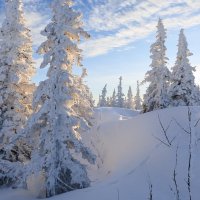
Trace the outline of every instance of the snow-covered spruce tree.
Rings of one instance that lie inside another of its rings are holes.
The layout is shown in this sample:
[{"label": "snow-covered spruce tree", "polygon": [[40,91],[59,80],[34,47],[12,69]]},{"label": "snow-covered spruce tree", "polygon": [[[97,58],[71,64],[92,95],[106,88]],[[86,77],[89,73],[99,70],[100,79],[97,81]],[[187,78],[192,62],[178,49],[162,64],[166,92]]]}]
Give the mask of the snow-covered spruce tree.
[{"label": "snow-covered spruce tree", "polygon": [[106,84],[103,89],[102,92],[101,97],[100,95],[100,99],[99,106],[102,107],[106,107],[107,105],[107,97],[106,99],[107,91],[107,84]]},{"label": "snow-covered spruce tree", "polygon": [[13,184],[19,176],[16,171],[20,169],[19,164],[30,158],[30,149],[26,146],[25,141],[21,139],[14,143],[12,138],[21,135],[21,129],[25,126],[27,119],[32,112],[32,94],[35,87],[31,82],[31,79],[35,72],[35,69],[33,65],[32,54],[32,43],[30,34],[30,30],[26,27],[26,23],[24,18],[22,2],[21,0],[6,0],[5,2],[6,12],[5,10],[6,17],[0,29],[0,185]]},{"label": "snow-covered spruce tree", "polygon": [[123,108],[127,108],[127,98],[125,94],[124,100],[124,104]]},{"label": "snow-covered spruce tree", "polygon": [[107,107],[111,107],[111,97],[107,97]]},{"label": "snow-covered spruce tree", "polygon": [[116,107],[117,106],[117,102],[116,97],[117,99],[116,94],[116,92],[114,88],[113,94],[111,98],[111,107]]},{"label": "snow-covered spruce tree", "polygon": [[144,112],[148,112],[153,110],[165,108],[169,105],[167,91],[169,83],[170,76],[170,72],[167,67],[166,64],[168,59],[166,56],[166,49],[165,44],[166,34],[166,30],[164,27],[161,19],[159,19],[157,27],[157,32],[156,41],[155,43],[151,45],[151,51],[150,49],[151,54],[150,58],[152,59],[152,62],[150,66],[152,68],[146,74],[143,83],[149,82],[149,85],[144,96]]},{"label": "snow-covered spruce tree", "polygon": [[93,94],[90,90],[89,88],[89,98],[91,103],[91,107],[94,108],[95,106],[96,101],[95,100]]},{"label": "snow-covered spruce tree", "polygon": [[195,78],[193,74],[195,70],[195,68],[191,66],[188,57],[192,55],[189,50],[185,35],[184,36],[184,31],[185,30],[181,29],[179,37],[177,58],[175,65],[172,69],[171,84],[169,90],[169,94],[171,102],[170,101],[171,106],[188,106],[199,105],[199,94],[197,86],[195,84]]},{"label": "snow-covered spruce tree", "polygon": [[142,100],[140,96],[140,85],[138,80],[137,82],[137,90],[135,98],[134,96],[134,101],[135,109],[138,110],[142,110]]},{"label": "snow-covered spruce tree", "polygon": [[131,86],[129,86],[127,97],[126,106],[128,109],[133,109],[134,107],[133,96]]},{"label": "snow-covered spruce tree", "polygon": [[126,95],[123,94],[122,85],[122,77],[119,78],[119,83],[117,95],[117,107],[123,108],[125,105],[125,101],[124,96]]},{"label": "snow-covered spruce tree", "polygon": [[81,140],[81,136],[78,131],[82,120],[78,117],[73,108],[75,95],[80,92],[76,85],[77,81],[72,72],[72,67],[75,65],[81,66],[82,57],[81,52],[77,45],[81,38],[87,38],[90,36],[82,29],[81,14],[74,11],[72,7],[73,3],[71,0],[53,0],[52,5],[52,17],[51,21],[41,33],[42,35],[47,37],[47,40],[39,46],[38,53],[44,55],[44,59],[41,65],[41,69],[50,65],[47,75],[47,80],[41,82],[38,87],[34,95],[33,104],[35,111],[29,120],[24,132],[27,133],[29,139],[34,148],[32,153],[30,165],[28,165],[25,174],[26,179],[31,173],[35,176],[42,175],[43,181],[43,189],[41,196],[48,197],[65,192],[90,186],[90,181],[87,175],[86,167],[76,158],[80,154],[83,159],[87,159],[90,163],[94,163],[95,159],[89,149],[84,146]]},{"label": "snow-covered spruce tree", "polygon": [[84,82],[84,80],[87,75],[87,71],[84,67],[82,70],[82,74],[81,76],[77,76],[75,77],[77,82],[76,85],[76,89],[80,91],[76,93],[77,95],[75,96],[73,109],[81,119],[87,123],[87,127],[86,128],[91,126],[92,125],[92,121],[91,123],[93,113],[94,101],[91,93],[88,87]]}]

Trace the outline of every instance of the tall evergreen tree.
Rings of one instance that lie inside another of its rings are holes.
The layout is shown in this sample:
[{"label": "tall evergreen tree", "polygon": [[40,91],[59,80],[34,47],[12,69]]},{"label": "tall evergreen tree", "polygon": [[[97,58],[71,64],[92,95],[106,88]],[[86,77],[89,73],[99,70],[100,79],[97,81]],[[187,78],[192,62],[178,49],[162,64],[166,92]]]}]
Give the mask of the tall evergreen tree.
[{"label": "tall evergreen tree", "polygon": [[167,91],[169,83],[170,76],[170,72],[166,66],[168,58],[166,56],[166,49],[165,44],[166,34],[166,30],[164,27],[161,19],[159,19],[157,27],[157,31],[156,42],[151,45],[151,51],[150,49],[151,54],[150,58],[152,59],[152,62],[150,66],[151,70],[146,73],[143,83],[147,83],[146,82],[150,83],[148,87],[144,96],[144,112],[146,112],[158,109],[166,108],[169,105]]},{"label": "tall evergreen tree", "polygon": [[133,96],[131,86],[129,86],[127,97],[126,107],[129,109],[133,109],[134,107]]},{"label": "tall evergreen tree", "polygon": [[32,54],[32,43],[29,29],[27,28],[23,12],[22,0],[5,0],[6,12],[6,17],[0,30],[0,185],[5,184],[10,184],[16,181],[19,175],[18,176],[15,172],[19,169],[17,161],[24,162],[29,156],[24,141],[21,140],[13,144],[13,139],[16,135],[20,135],[21,129],[25,126],[27,119],[32,112],[32,94],[35,88],[35,85],[31,83],[31,79],[35,72],[35,69],[33,65]]},{"label": "tall evergreen tree", "polygon": [[102,92],[101,97],[100,95],[100,99],[99,106],[102,107],[106,107],[107,105],[107,96],[106,98],[107,94],[107,84],[106,84],[103,89]]},{"label": "tall evergreen tree", "polygon": [[119,78],[119,83],[117,97],[117,107],[119,107],[123,108],[125,105],[125,101],[124,96],[126,95],[123,94],[122,83],[122,77]]},{"label": "tall evergreen tree", "polygon": [[[87,38],[90,36],[82,29],[81,14],[74,11],[72,7],[73,3],[72,0],[53,0],[52,5],[52,17],[51,21],[41,33],[48,38],[39,48],[38,52],[44,55],[44,59],[41,65],[41,69],[50,65],[47,75],[47,80],[41,82],[38,87],[34,95],[34,99],[33,104],[35,112],[29,120],[25,131],[28,135],[31,143],[34,147],[31,159],[31,163],[27,167],[25,178],[31,174],[42,174],[44,182],[43,186],[44,192],[44,196],[48,197],[65,192],[80,188],[84,188],[90,185],[85,165],[81,164],[76,155],[77,153],[81,153],[82,157],[93,164],[95,157],[91,154],[90,150],[82,145],[81,136],[78,131],[81,125],[79,115],[78,117],[73,108],[74,104],[74,99],[78,94],[80,89],[76,87],[76,79],[72,72],[72,67],[75,65],[81,66],[82,56],[81,51],[78,47],[78,43],[82,38]],[[37,143],[34,138],[38,136]]]},{"label": "tall evergreen tree", "polygon": [[177,57],[175,65],[172,69],[171,85],[170,86],[169,90],[169,94],[171,98],[171,106],[188,106],[197,105],[199,100],[199,96],[198,89],[195,84],[195,78],[193,74],[195,70],[195,68],[191,66],[188,57],[192,55],[193,54],[189,51],[188,46],[185,35],[184,36],[184,31],[182,28],[179,35],[178,50]]},{"label": "tall evergreen tree", "polygon": [[116,93],[115,89],[114,88],[113,94],[111,98],[111,107],[116,107],[117,106]]},{"label": "tall evergreen tree", "polygon": [[134,103],[136,111],[137,110],[142,110],[142,100],[140,96],[140,85],[138,80],[137,82],[137,90],[136,95],[134,99]]}]

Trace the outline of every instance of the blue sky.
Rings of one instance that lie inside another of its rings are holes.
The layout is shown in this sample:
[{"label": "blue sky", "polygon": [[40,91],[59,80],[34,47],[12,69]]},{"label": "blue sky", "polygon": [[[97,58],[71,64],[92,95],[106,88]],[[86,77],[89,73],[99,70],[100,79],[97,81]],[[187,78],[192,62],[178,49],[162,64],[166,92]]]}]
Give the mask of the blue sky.
[{"label": "blue sky", "polygon": [[[88,69],[89,75],[87,79],[87,83],[91,89],[96,99],[102,88],[107,82],[109,92],[112,93],[113,89],[117,86],[119,76],[123,75],[124,93],[127,93],[128,86],[131,85],[135,94],[136,82],[138,80],[142,81],[146,72],[149,68],[150,61],[149,56],[149,50],[151,43],[155,41],[155,34],[157,21],[160,16],[163,20],[165,26],[168,30],[168,37],[166,43],[167,49],[167,55],[170,60],[168,65],[170,69],[175,62],[177,47],[178,36],[180,28],[185,28],[185,33],[188,40],[189,48],[194,55],[190,59],[192,65],[197,67],[196,78],[196,82],[200,84],[200,1],[198,0],[109,0],[76,0],[75,9],[80,10],[83,14],[84,24],[85,28],[92,36],[90,40],[81,43],[81,47],[84,51],[84,66]],[[26,18],[29,26],[32,31],[34,46],[34,51],[44,39],[40,34],[40,32],[48,22],[51,16],[50,9],[50,0],[23,0],[25,7]],[[41,58],[34,54],[34,58],[38,69],[33,81],[38,83],[39,81],[44,79],[46,71],[39,69]],[[2,22],[4,15],[4,9],[3,0],[0,0],[0,22]],[[142,94],[145,90],[145,86],[141,86]]]}]

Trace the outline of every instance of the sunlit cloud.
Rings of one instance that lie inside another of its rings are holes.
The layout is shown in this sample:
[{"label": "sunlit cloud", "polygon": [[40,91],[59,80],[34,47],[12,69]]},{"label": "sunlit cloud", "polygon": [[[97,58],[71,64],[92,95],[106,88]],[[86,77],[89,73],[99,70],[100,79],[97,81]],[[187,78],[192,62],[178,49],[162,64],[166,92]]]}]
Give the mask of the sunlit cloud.
[{"label": "sunlit cloud", "polygon": [[95,5],[90,15],[86,22],[86,29],[96,31],[92,40],[82,44],[82,47],[85,51],[85,55],[89,57],[97,56],[108,53],[114,49],[118,49],[122,47],[126,46],[134,42],[139,39],[142,39],[146,37],[150,34],[155,31],[155,27],[158,19],[160,16],[164,21],[166,28],[170,29],[175,28],[189,28],[200,24],[200,1],[190,0],[170,0],[166,1],[154,0],[128,0],[124,1],[116,0],[106,0],[103,4],[99,5],[100,4]]}]

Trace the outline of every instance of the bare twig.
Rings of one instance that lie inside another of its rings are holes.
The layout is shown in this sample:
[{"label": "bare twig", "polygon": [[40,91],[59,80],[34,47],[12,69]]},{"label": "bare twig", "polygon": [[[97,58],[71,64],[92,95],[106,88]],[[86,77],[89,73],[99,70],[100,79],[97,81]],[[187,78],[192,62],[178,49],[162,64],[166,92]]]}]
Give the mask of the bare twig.
[{"label": "bare twig", "polygon": [[200,121],[200,117],[195,124],[194,127],[197,127]]},{"label": "bare twig", "polygon": [[152,191],[153,187],[151,183],[149,186],[149,200],[153,200],[153,196]]},{"label": "bare twig", "polygon": [[174,136],[171,141],[171,145],[173,142],[176,138],[176,136]]},{"label": "bare twig", "polygon": [[187,182],[189,195],[189,199],[191,200],[192,199],[191,196],[191,151],[189,155],[188,169],[188,175]]},{"label": "bare twig", "polygon": [[147,199],[152,200],[153,200],[153,186],[150,180],[149,185],[149,198]]},{"label": "bare twig", "polygon": [[174,118],[173,118],[176,123],[185,133],[190,134],[189,131],[188,131],[182,127],[180,123]]},{"label": "bare twig", "polygon": [[151,178],[147,170],[148,183],[149,187],[149,193],[148,200],[153,200],[153,186],[151,180]]},{"label": "bare twig", "polygon": [[191,168],[192,152],[192,127],[191,129],[192,114],[189,106],[188,108],[188,112],[189,128],[189,153],[188,168],[187,183],[189,195],[189,200],[191,200],[192,199],[191,194]]},{"label": "bare twig", "polygon": [[156,139],[162,143],[163,144],[167,146],[168,147],[170,147],[170,145],[159,138],[153,135],[155,139]]},{"label": "bare twig", "polygon": [[117,190],[117,199],[120,200],[120,195],[118,187]]},{"label": "bare twig", "polygon": [[[196,123],[193,124],[192,113],[190,108],[188,105],[188,112],[187,110],[188,120],[188,130],[186,130],[175,118],[174,120],[179,127],[187,134],[189,135],[189,154],[187,170],[187,178],[185,179],[184,180],[187,186],[187,188],[189,195],[189,200],[192,200],[191,184],[192,178],[191,173],[192,175],[192,165],[193,149],[194,141],[192,140],[199,141],[200,139],[200,138],[197,139],[193,138],[195,133],[194,132],[193,128],[197,127],[200,121],[200,119],[197,120]],[[176,175],[177,157],[177,151],[176,153],[176,167],[175,165],[173,180],[175,184],[177,196],[177,200],[181,198],[180,197],[177,183],[176,179]]]},{"label": "bare twig", "polygon": [[165,141],[161,139],[156,136],[153,135],[155,138],[156,139],[162,143],[163,144],[169,147],[171,146],[173,142],[176,137],[175,137],[171,140],[169,139],[168,132],[169,127],[170,128],[172,121],[172,119],[166,128],[164,126],[162,122],[161,121],[159,113],[158,116],[159,123],[162,129],[162,131],[164,135],[166,141]]},{"label": "bare twig", "polygon": [[161,121],[159,113],[158,115],[159,123],[163,131],[163,132],[168,144],[171,146],[171,143],[168,136],[167,132],[170,126],[172,121],[170,121],[170,122],[166,129],[164,127]]},{"label": "bare twig", "polygon": [[173,180],[175,187],[176,200],[180,200],[180,195],[178,187],[177,178],[177,171],[178,157],[178,145],[176,151],[176,156],[175,167],[173,173]]}]

